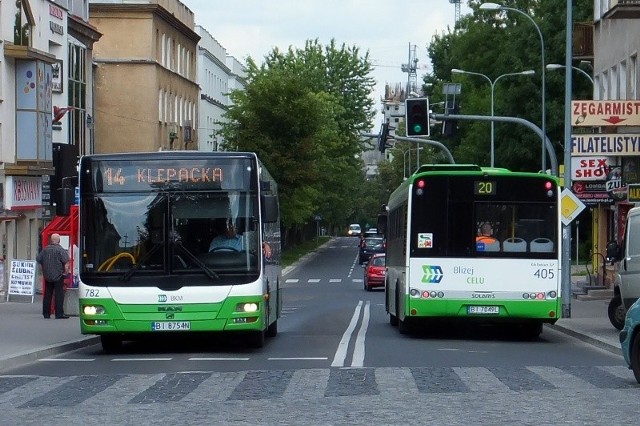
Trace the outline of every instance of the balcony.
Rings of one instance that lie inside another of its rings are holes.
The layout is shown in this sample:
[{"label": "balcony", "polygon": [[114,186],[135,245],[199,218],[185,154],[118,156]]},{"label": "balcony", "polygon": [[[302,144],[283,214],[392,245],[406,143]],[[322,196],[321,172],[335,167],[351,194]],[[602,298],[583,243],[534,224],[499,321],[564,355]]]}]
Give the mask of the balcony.
[{"label": "balcony", "polygon": [[610,0],[610,9],[603,14],[603,19],[636,19],[640,18],[640,0]]},{"label": "balcony", "polygon": [[593,60],[594,56],[593,29],[593,23],[574,23],[573,28],[573,59],[580,60]]}]

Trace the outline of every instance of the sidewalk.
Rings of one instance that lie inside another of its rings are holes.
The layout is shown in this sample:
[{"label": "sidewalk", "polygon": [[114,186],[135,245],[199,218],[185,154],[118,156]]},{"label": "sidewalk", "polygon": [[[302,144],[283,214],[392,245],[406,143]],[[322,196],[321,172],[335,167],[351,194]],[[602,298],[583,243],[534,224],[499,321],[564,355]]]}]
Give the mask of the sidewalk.
[{"label": "sidewalk", "polygon": [[[79,319],[76,315],[66,319],[43,319],[41,312],[41,295],[36,295],[34,303],[30,303],[30,298],[19,298],[13,295],[9,302],[0,301],[0,372],[45,357],[50,357],[65,352],[99,343],[98,336],[83,336],[80,332]],[[607,300],[583,300],[571,299],[571,317],[559,320],[552,328],[613,353],[620,354],[619,332],[610,324],[607,314]]]}]

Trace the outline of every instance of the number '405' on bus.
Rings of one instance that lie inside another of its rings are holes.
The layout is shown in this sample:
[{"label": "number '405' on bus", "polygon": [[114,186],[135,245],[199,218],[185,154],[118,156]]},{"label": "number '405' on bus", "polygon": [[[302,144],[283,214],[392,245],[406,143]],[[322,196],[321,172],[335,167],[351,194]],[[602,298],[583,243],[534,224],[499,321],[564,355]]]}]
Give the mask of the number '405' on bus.
[{"label": "number '405' on bus", "polygon": [[117,350],[123,341],[147,334],[166,335],[170,333],[237,332],[255,347],[262,347],[266,336],[276,336],[281,306],[280,230],[277,185],[254,153],[176,151],[168,152],[88,155],[81,158],[79,168],[79,294],[81,333],[100,335],[104,350]]},{"label": "number '405' on bus", "polygon": [[541,333],[543,323],[555,323],[561,316],[560,284],[561,246],[560,188],[556,178],[547,174],[514,172],[498,168],[484,168],[474,165],[424,165],[391,194],[387,208],[386,229],[387,245],[386,262],[385,303],[391,324],[399,326],[401,333],[420,324],[420,319],[438,318],[514,324],[527,336],[536,337]]}]

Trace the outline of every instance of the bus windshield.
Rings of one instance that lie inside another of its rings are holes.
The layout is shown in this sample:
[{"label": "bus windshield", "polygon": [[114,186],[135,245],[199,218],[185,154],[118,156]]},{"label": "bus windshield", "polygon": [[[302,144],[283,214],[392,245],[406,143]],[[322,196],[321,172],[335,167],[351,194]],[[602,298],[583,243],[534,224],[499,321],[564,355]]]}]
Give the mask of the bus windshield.
[{"label": "bus windshield", "polygon": [[[217,191],[209,192],[193,191],[188,192],[126,193],[104,193],[85,196],[82,201],[85,207],[81,218],[84,243],[82,281],[94,285],[100,285],[101,278],[112,277],[119,278],[108,280],[108,285],[158,285],[158,280],[172,281],[171,276],[198,275],[202,279],[188,282],[192,284],[212,285],[218,282],[228,284],[232,276],[241,277],[245,282],[248,274],[258,276],[258,238],[256,232],[257,206],[249,191]],[[217,238],[227,241],[223,246],[213,247],[212,241]]]}]

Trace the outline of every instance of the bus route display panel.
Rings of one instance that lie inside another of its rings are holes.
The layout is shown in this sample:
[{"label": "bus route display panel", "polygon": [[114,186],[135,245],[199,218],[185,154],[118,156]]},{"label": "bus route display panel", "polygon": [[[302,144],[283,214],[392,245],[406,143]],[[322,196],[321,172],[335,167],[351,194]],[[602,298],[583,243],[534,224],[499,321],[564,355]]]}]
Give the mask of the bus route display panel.
[{"label": "bus route display panel", "polygon": [[159,160],[134,161],[130,160],[100,161],[91,162],[89,168],[91,178],[89,184],[95,193],[108,192],[120,192],[188,190],[246,190],[250,189],[252,173],[256,173],[249,159],[220,159],[203,158],[197,159],[163,161]]}]

